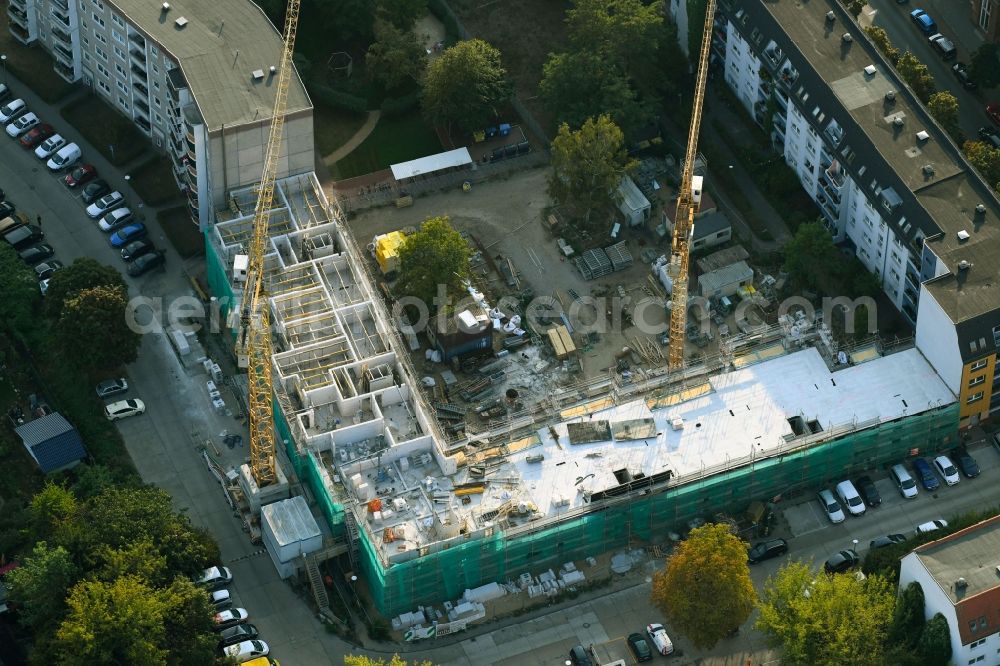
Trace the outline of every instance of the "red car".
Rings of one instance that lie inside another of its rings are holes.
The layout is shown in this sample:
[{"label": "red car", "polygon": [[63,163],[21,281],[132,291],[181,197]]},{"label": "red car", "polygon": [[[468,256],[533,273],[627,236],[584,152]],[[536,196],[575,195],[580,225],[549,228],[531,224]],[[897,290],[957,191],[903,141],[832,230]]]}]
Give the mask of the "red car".
[{"label": "red car", "polygon": [[96,168],[90,164],[84,164],[75,168],[65,177],[64,181],[67,186],[71,188],[86,184],[96,178],[98,174]]},{"label": "red car", "polygon": [[20,145],[24,148],[33,148],[55,134],[54,128],[50,125],[46,124],[42,124],[30,130],[20,138]]},{"label": "red car", "polygon": [[986,113],[995,124],[1000,124],[1000,104],[996,103],[991,103],[986,106]]}]

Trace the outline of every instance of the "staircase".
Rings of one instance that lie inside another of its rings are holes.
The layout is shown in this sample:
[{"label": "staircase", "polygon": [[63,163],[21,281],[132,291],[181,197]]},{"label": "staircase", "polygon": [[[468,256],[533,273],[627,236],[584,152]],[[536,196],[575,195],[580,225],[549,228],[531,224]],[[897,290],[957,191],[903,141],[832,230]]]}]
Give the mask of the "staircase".
[{"label": "staircase", "polygon": [[352,568],[355,569],[358,567],[358,541],[360,537],[359,532],[354,513],[350,508],[346,508],[344,513],[345,519],[345,526],[347,531],[348,541],[348,552]]},{"label": "staircase", "polygon": [[320,614],[325,615],[329,612],[329,600],[319,568],[316,558],[310,554],[305,554],[303,557],[305,569],[310,582],[315,600]]}]

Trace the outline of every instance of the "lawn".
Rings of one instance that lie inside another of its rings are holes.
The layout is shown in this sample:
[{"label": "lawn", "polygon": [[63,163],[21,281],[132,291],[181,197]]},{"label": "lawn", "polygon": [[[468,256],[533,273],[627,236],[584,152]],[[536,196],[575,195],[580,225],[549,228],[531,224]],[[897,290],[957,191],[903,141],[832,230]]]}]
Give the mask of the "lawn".
[{"label": "lawn", "polygon": [[47,103],[55,103],[74,91],[75,86],[61,78],[53,69],[53,59],[39,46],[25,46],[13,38],[9,30],[9,16],[4,12],[0,17],[0,52],[6,56],[6,71],[21,81],[30,84],[30,88]]},{"label": "lawn", "polygon": [[146,205],[157,206],[183,200],[183,196],[177,187],[171,172],[170,159],[162,154],[152,158],[131,171],[131,186]]},{"label": "lawn", "polygon": [[335,177],[342,179],[355,177],[388,168],[392,164],[398,163],[441,152],[442,146],[435,132],[423,120],[416,112],[406,116],[380,119],[372,133],[359,147],[335,164]]},{"label": "lawn", "polygon": [[317,148],[321,156],[330,155],[345,143],[363,124],[366,118],[365,114],[355,114],[324,106],[315,106],[314,111],[314,135]]},{"label": "lawn", "polygon": [[140,156],[148,148],[148,140],[134,125],[131,121],[115,111],[93,94],[89,94],[62,108],[59,113],[82,134],[86,140],[114,165],[119,166],[127,163]]},{"label": "lawn", "polygon": [[185,259],[202,254],[204,250],[204,239],[198,226],[193,222],[188,210],[187,204],[159,211],[156,218],[164,232],[177,252]]}]

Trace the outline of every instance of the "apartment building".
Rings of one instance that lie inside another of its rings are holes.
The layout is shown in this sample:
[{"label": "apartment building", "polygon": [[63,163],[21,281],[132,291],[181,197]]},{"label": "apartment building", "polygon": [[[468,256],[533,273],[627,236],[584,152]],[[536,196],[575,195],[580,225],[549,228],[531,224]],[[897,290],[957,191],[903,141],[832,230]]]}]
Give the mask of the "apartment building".
[{"label": "apartment building", "polygon": [[803,4],[785,0],[763,3],[721,0],[716,15],[711,49],[713,65],[785,159],[815,202],[832,239],[852,252],[879,279],[885,294],[916,329],[917,346],[961,402],[960,426],[965,428],[1000,412],[1000,376],[995,372],[1000,333],[1000,265],[988,258],[1000,254],[1000,201],[839,3],[828,0]]},{"label": "apartment building", "polygon": [[914,582],[919,583],[924,595],[924,614],[927,621],[939,612],[946,618],[949,628],[952,651],[950,663],[959,666],[980,664],[992,666],[1000,663],[1000,582],[997,575],[1000,571],[1000,515],[986,520],[938,540],[920,546],[901,559],[899,587],[901,591]]},{"label": "apartment building", "polygon": [[[53,69],[66,80],[88,86],[118,112],[131,119],[141,132],[171,157],[176,185],[187,194],[193,219],[205,225],[213,221],[213,210],[226,205],[226,192],[259,181],[275,94],[282,38],[259,7],[247,0],[233,0],[153,2],[146,0],[13,0],[7,5],[11,34],[24,44],[38,43],[53,56]],[[314,163],[312,106],[301,80],[295,75],[289,93],[280,176],[309,172]]]}]

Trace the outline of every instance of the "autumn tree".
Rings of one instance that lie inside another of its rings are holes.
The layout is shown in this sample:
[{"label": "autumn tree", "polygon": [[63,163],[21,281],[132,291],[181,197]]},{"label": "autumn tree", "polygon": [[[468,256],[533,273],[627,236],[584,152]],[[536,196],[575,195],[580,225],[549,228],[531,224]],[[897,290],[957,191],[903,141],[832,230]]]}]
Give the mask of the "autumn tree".
[{"label": "autumn tree", "polygon": [[893,66],[896,66],[899,61],[901,54],[899,50],[893,46],[888,35],[884,29],[873,25],[863,28],[876,46]]},{"label": "autumn tree", "polygon": [[424,113],[431,122],[446,126],[449,132],[454,125],[465,131],[471,131],[483,126],[498,113],[499,107],[509,99],[513,90],[506,77],[506,71],[501,63],[501,55],[498,50],[483,40],[473,39],[461,42],[447,49],[428,66],[424,79],[422,102]]},{"label": "autumn tree", "polygon": [[1000,84],[1000,45],[990,42],[986,42],[979,46],[970,56],[969,73],[970,78],[980,86],[984,88],[992,88]]},{"label": "autumn tree", "polygon": [[979,141],[966,141],[963,145],[963,151],[967,159],[982,175],[986,181],[996,189],[1000,189],[1000,152],[987,143]]},{"label": "autumn tree", "polygon": [[105,286],[117,288],[127,292],[127,288],[121,273],[113,267],[102,264],[92,258],[80,258],[52,275],[45,298],[45,306],[50,315],[57,317],[61,314],[66,299],[83,290],[91,288]]},{"label": "autumn tree", "polygon": [[961,143],[962,135],[959,119],[959,104],[957,98],[950,92],[943,91],[932,94],[927,103],[930,113],[955,141]]},{"label": "autumn tree", "polygon": [[407,32],[412,29],[416,21],[426,15],[428,11],[428,0],[376,0],[376,37],[377,35],[377,21],[380,19],[388,22],[403,32]]},{"label": "autumn tree", "polygon": [[41,298],[38,282],[34,271],[21,260],[9,244],[3,242],[0,246],[0,281],[3,285],[3,296],[0,300],[0,326],[9,333],[19,337],[28,333],[32,327],[35,308]]},{"label": "autumn tree", "polygon": [[750,577],[745,543],[732,533],[726,524],[709,524],[692,531],[667,560],[665,569],[654,573],[651,598],[654,604],[680,633],[690,638],[697,649],[709,648],[736,629],[748,619],[756,601],[756,594]]},{"label": "autumn tree", "polygon": [[908,51],[901,55],[896,65],[898,73],[911,88],[919,99],[926,104],[935,90],[934,80],[926,65],[919,61],[915,55]]},{"label": "autumn tree", "polygon": [[451,225],[447,216],[426,219],[417,232],[407,236],[399,251],[399,276],[395,289],[398,294],[418,299],[426,305],[431,312],[445,304],[437,301],[440,286],[448,296],[460,296],[463,281],[469,276],[469,259],[471,254],[468,243]]},{"label": "autumn tree", "polygon": [[30,505],[31,527],[31,536],[37,541],[47,540],[61,534],[65,534],[67,528],[77,517],[78,508],[76,498],[72,491],[61,485],[47,481],[44,487],[32,497]]},{"label": "autumn tree", "polygon": [[56,625],[66,609],[65,599],[68,592],[78,579],[79,571],[68,551],[61,546],[51,547],[44,541],[39,541],[20,566],[7,574],[11,600],[18,606],[18,621],[38,632]]},{"label": "autumn tree", "polygon": [[375,41],[370,45],[366,57],[367,72],[370,77],[380,83],[388,90],[398,89],[407,83],[419,81],[424,72],[427,60],[425,50],[418,42],[412,30],[400,28],[390,22],[379,19],[375,24]]},{"label": "autumn tree", "polygon": [[604,225],[603,213],[607,212],[618,202],[618,188],[623,176],[633,168],[634,162],[629,159],[625,149],[623,132],[607,115],[587,119],[579,129],[574,131],[565,123],[561,125],[551,147],[553,169],[548,182],[548,190],[550,197],[574,218],[583,221],[584,226],[590,227],[592,216],[596,224]]},{"label": "autumn tree", "polygon": [[756,627],[764,633],[770,645],[782,649],[782,663],[792,666],[813,666],[819,664],[851,664],[855,666],[881,666],[885,663],[884,650],[896,600],[893,587],[881,577],[873,575],[861,580],[852,574],[837,575],[815,574],[807,563],[791,562],[780,569],[765,585]]},{"label": "autumn tree", "polygon": [[126,315],[128,304],[128,293],[123,289],[107,286],[98,286],[76,292],[64,301],[57,332],[64,350],[76,350],[87,341],[101,341],[97,344],[89,344],[86,355],[72,352],[65,356],[81,369],[91,373],[112,369],[136,360],[142,336],[130,327]]}]

